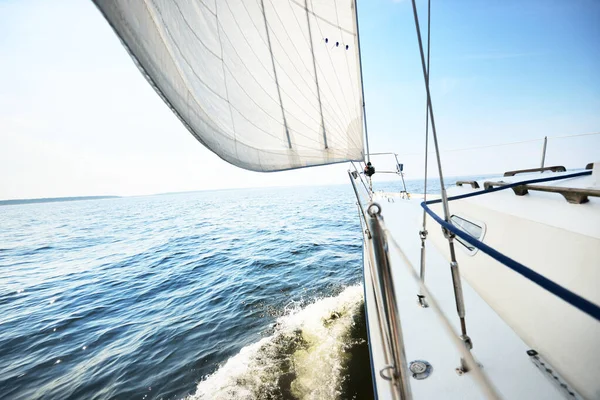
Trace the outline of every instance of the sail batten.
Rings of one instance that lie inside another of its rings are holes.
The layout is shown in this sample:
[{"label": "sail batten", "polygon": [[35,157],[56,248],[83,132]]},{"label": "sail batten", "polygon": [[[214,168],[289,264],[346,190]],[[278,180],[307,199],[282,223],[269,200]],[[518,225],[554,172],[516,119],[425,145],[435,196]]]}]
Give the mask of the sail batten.
[{"label": "sail batten", "polygon": [[95,0],[96,4],[147,79],[196,139],[226,161],[243,168],[258,171],[275,171],[363,159],[363,119],[356,29],[354,0],[218,0],[214,1],[152,0],[123,0],[105,1]]}]

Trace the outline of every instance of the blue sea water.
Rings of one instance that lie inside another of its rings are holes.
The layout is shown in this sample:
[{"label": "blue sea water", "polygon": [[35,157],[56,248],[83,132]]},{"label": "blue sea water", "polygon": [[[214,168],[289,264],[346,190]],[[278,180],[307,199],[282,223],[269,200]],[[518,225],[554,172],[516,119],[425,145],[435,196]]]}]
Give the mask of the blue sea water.
[{"label": "blue sea water", "polygon": [[[351,185],[332,186],[230,190],[67,202],[0,206],[0,397],[10,399],[108,399],[328,399],[373,398],[362,299],[362,238]],[[412,183],[409,190],[419,191],[419,183]],[[399,191],[399,184],[388,185]]]}]

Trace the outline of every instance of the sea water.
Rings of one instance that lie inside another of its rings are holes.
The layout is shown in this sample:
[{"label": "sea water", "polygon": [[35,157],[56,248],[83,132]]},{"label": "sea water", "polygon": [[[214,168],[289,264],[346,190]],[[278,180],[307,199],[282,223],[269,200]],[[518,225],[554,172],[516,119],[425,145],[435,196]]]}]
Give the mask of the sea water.
[{"label": "sea water", "polygon": [[[0,398],[15,399],[107,399],[368,399],[373,397],[363,302],[362,271],[362,240],[355,198],[350,185],[230,190],[52,203],[0,206]],[[418,191],[419,183],[411,183],[408,189]],[[386,187],[400,191],[399,182]]]}]

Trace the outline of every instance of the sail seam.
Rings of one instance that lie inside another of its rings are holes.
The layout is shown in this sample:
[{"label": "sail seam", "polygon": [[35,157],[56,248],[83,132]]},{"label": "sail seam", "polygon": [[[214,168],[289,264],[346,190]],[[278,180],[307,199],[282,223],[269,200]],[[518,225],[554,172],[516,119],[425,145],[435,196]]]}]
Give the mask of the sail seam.
[{"label": "sail seam", "polygon": [[[309,90],[311,94],[313,94],[312,89],[315,86],[310,82],[305,79],[305,74],[300,72],[296,66],[296,63],[292,59],[292,58],[289,54],[285,49],[286,47],[282,44],[276,34],[274,37],[277,42],[281,47],[283,52],[287,58],[290,62],[295,71]],[[300,88],[294,83],[294,79],[287,74],[285,70],[277,60],[275,60],[280,67],[282,72],[289,78],[292,83],[297,88],[302,92]],[[339,115],[346,117],[343,112],[344,110],[334,97],[335,106],[336,105],[339,111]],[[304,59],[295,46],[289,35],[285,30],[286,34],[292,43],[293,46],[300,59],[303,60]],[[306,65],[302,61],[302,66],[307,73],[310,74],[310,71]],[[275,7],[271,2],[273,6],[273,10],[280,21],[279,15]],[[336,111],[332,108],[331,114],[336,117],[337,115]],[[250,15],[248,10],[243,1],[242,3],[248,15]],[[303,94],[303,95],[309,102],[312,106],[311,100]],[[326,86],[328,87],[331,92],[333,92],[329,86],[327,85],[327,81],[325,81]],[[318,112],[318,108],[314,107],[313,108]],[[341,132],[345,131],[342,127]],[[270,28],[270,26],[267,20],[267,24]],[[255,29],[259,29],[254,25]],[[326,101],[323,105],[327,105]],[[319,64],[316,66],[319,67]]]},{"label": "sail seam", "polygon": [[261,0],[261,5],[263,17],[265,25],[265,30],[267,38],[269,52],[271,56],[272,63],[274,75],[275,83],[281,108],[285,131],[289,148],[291,149],[292,147],[290,136],[286,119],[284,107],[282,101],[281,93],[276,70],[275,61],[272,49],[269,31],[268,25],[267,24],[266,13],[264,5],[264,0]]},{"label": "sail seam", "polygon": [[[186,63],[194,75],[198,80],[201,83],[211,92],[216,96],[230,105],[240,116],[257,129],[273,138],[281,140],[281,138],[265,130],[256,124],[247,117],[224,97],[218,93],[205,82],[196,72],[182,52],[177,43],[173,41],[173,43],[181,55],[182,60]],[[183,72],[178,65],[177,67],[181,78],[186,83],[186,87],[190,87],[189,83],[183,77]],[[257,107],[267,115],[278,122],[280,122],[277,119],[261,107],[257,105]],[[319,142],[307,136],[297,132],[300,135],[318,144]],[[195,95],[191,95],[196,103],[201,107],[200,102],[196,99]],[[167,34],[171,37],[171,35],[165,23],[164,25]],[[169,47],[163,37],[163,42],[168,51]],[[175,64],[175,59],[169,50],[172,60]],[[244,91],[245,94],[254,102],[251,96]],[[156,13],[162,17],[162,13],[157,10]],[[314,149],[314,148],[306,146],[301,146],[308,149]],[[158,24],[155,22],[156,26],[158,30]],[[286,127],[286,133],[288,128]]]},{"label": "sail seam", "polygon": [[[343,125],[345,124],[341,121],[332,104],[328,104],[326,95],[326,91],[322,91],[319,93],[322,97],[322,109],[326,112],[330,112],[330,117],[327,121],[335,122],[336,126],[343,135],[346,130]],[[301,55],[296,44],[289,34],[287,29],[283,29],[285,33],[296,53],[301,61],[301,63],[307,73],[310,74],[309,68],[305,65],[304,60],[306,58]],[[300,31],[302,31],[302,27],[301,27],[295,12],[289,1],[287,6],[289,6],[295,21]],[[269,0],[273,7],[275,14],[281,25],[285,27],[285,25],[271,0]],[[338,102],[334,100],[335,104],[340,112],[339,115],[343,115],[343,109]],[[295,68],[296,72],[301,76],[304,83],[308,85],[303,75]],[[330,86],[328,84],[326,79],[324,82],[326,88],[333,93]],[[284,50],[284,52],[291,63],[292,61],[290,55]],[[306,43],[309,48],[311,45],[302,34],[305,43]],[[323,75],[323,72],[317,62],[316,66]],[[284,48],[282,43],[276,38],[279,44]],[[354,145],[356,145],[356,141],[352,140]],[[330,106],[328,111],[326,106]],[[314,107],[313,107],[316,111],[320,111]],[[331,135],[331,130],[329,132]]]},{"label": "sail seam", "polygon": [[317,96],[319,105],[319,109],[321,117],[321,124],[323,131],[323,135],[324,145],[325,149],[328,149],[326,132],[325,127],[322,105],[321,98],[321,92],[319,86],[318,74],[316,68],[316,62],[313,43],[312,38],[312,32],[310,24],[310,20],[307,0],[305,0],[305,6],[309,39],[310,47],[312,58],[315,77],[315,81],[317,92]]},{"label": "sail seam", "polygon": [[[186,85],[186,88],[190,87],[189,83],[185,77],[185,75],[180,66],[176,61],[164,37],[164,34],[160,28],[156,20],[156,15],[157,11],[153,7],[151,8],[147,0],[142,1],[148,12],[165,47],[165,48],[171,57],[171,60],[176,68],[181,79]],[[215,126],[219,130],[223,129],[218,122],[210,118],[209,119]],[[202,108],[200,104],[196,98],[194,94],[192,94],[192,97],[198,106]],[[209,90],[213,91],[206,84],[205,84]],[[220,97],[216,92],[215,95]],[[190,93],[189,88],[187,92]],[[204,82],[201,80],[202,84]],[[160,14],[160,12],[157,13]],[[166,24],[165,27],[166,30]]]},{"label": "sail seam", "polygon": [[[294,9],[290,0],[288,0],[288,4],[296,22],[298,29],[302,30],[302,27],[300,26],[300,22],[296,16]],[[328,104],[326,95],[324,94],[328,93],[324,91],[322,94],[323,94],[323,106],[330,105],[332,109],[328,111],[326,107],[324,107],[326,112],[332,112],[330,111],[333,110],[333,105]],[[334,96],[334,102],[340,112],[340,116],[341,114],[342,116],[344,109],[340,104]],[[360,147],[356,141],[353,136],[349,136],[350,140],[352,144],[358,147]],[[325,86],[333,95],[333,91],[329,85],[329,84],[326,79],[325,82]],[[319,63],[317,63],[317,67],[321,74],[325,75]],[[296,52],[300,57],[302,60],[302,55],[301,57],[300,53],[292,41],[292,43]],[[308,41],[304,35],[303,34],[304,40],[309,47],[310,45]],[[347,133],[347,129],[345,129],[342,127],[341,131],[343,135],[343,133]],[[335,120],[332,118],[337,114],[333,111],[332,116],[331,120]],[[303,63],[303,65],[307,72],[309,72],[307,67]],[[301,6],[304,11],[307,11],[305,7]],[[351,120],[351,116],[347,119]],[[288,34],[288,37],[291,41],[291,39]],[[339,119],[335,121],[339,122]],[[279,20],[281,21],[281,17]],[[298,6],[298,3],[294,3],[297,4]],[[357,133],[359,132],[354,132]]]},{"label": "sail seam", "polygon": [[[190,25],[184,14],[181,9],[177,1],[173,1],[182,18],[186,25],[189,29],[191,33],[195,36],[199,43],[210,53],[215,57],[222,61],[222,45],[221,48],[221,56],[218,55],[209,48]],[[218,18],[217,14],[212,12],[207,8],[207,11],[215,17],[218,23]],[[193,2],[194,8],[198,9],[196,2]],[[202,2],[199,3],[202,4],[206,7]]]},{"label": "sail seam", "polygon": [[[349,120],[351,120],[351,115],[343,115],[345,111],[350,111],[346,110],[342,106],[337,100],[333,94],[334,92],[329,84],[327,80],[324,81],[326,87],[333,96],[333,102],[337,107],[343,117],[348,117]],[[307,9],[308,8],[297,3],[292,0],[288,0],[288,4],[293,14],[299,29],[302,29],[294,11],[293,10],[292,3],[293,3],[301,7],[302,10],[311,14],[321,19],[323,19],[322,17],[318,16],[313,12]],[[321,67],[320,63],[317,62],[317,67],[321,74],[326,75]],[[328,100],[325,94],[328,93],[324,91],[322,92],[324,100]],[[336,25],[329,23],[336,27],[345,31],[344,29]],[[304,38],[306,43],[310,48],[311,44]],[[294,44],[294,47],[301,58],[302,58],[299,53],[297,49]],[[310,73],[307,67],[303,64],[307,72]],[[319,29],[319,25],[317,19],[314,20],[317,22],[317,26]],[[356,141],[352,140],[354,145],[356,145]],[[323,105],[327,105],[327,101],[325,101]],[[356,34],[350,33],[354,36]],[[332,64],[332,66],[335,71],[335,66],[334,68]],[[335,115],[335,112],[332,114]],[[341,130],[344,132],[344,129]],[[339,80],[338,83],[339,85]],[[346,106],[347,108],[347,103]],[[354,132],[357,133],[359,132]]]},{"label": "sail seam", "polygon": [[[233,72],[229,67],[224,61],[223,59],[215,56],[222,61],[223,65],[231,75],[234,81],[238,84],[240,88],[253,103],[262,111],[269,117],[281,125],[281,122],[276,117],[272,115],[258,104],[247,92],[243,87],[243,85],[238,81]],[[279,102],[271,96],[261,84],[257,81],[255,76],[251,72],[244,62],[240,55],[237,52],[231,40],[226,33],[224,29],[223,31],[224,36],[231,45],[234,52],[238,57],[243,66],[244,66],[254,80],[270,99],[277,103]],[[288,126],[288,130],[290,130],[305,138],[310,140],[320,145],[320,142],[305,135],[293,129]],[[314,131],[299,118],[293,114],[288,111],[287,113],[295,118],[302,124],[307,128],[316,133],[318,131]],[[310,114],[300,107],[300,105],[292,99],[294,98],[290,96],[290,98],[294,104],[296,104],[300,109],[310,117]],[[179,7],[178,9],[179,12],[186,23],[189,27],[189,23]],[[221,98],[228,103],[230,110],[232,106],[227,93],[227,98]],[[247,41],[247,39],[243,36],[253,53],[258,59],[258,57],[250,45]],[[194,74],[206,87],[207,85],[194,71]],[[218,26],[224,27],[223,26],[217,18]],[[219,33],[219,38],[222,51],[222,45],[221,38]],[[189,64],[186,58],[182,54],[182,58]],[[261,63],[260,63],[263,68],[268,72],[265,66]],[[236,111],[241,114],[242,113],[233,106]],[[225,2],[231,12],[232,12],[227,2]],[[239,29],[239,25],[236,19],[236,23]],[[318,121],[311,117],[314,121],[318,123]],[[276,136],[270,134],[270,136],[275,138]],[[235,21],[235,16],[232,14],[232,15]],[[211,14],[216,16],[212,11]],[[302,146],[309,149],[310,147]],[[245,116],[244,118],[248,120]],[[215,93],[217,96],[219,95]]]},{"label": "sail seam", "polygon": [[[339,17],[337,5],[337,0],[334,0],[334,4],[336,16],[336,21],[340,32],[340,36],[343,40],[343,36],[342,29],[339,22]],[[346,63],[347,70],[348,74],[348,78],[351,79],[351,75],[348,57],[347,51],[345,52],[344,52]],[[356,94],[354,90],[352,90],[352,96],[354,100],[354,106],[358,105],[357,104]],[[359,108],[360,110],[360,106],[359,104]]]},{"label": "sail seam", "polygon": [[[231,102],[229,99],[229,93],[227,85],[227,80],[225,68],[225,64],[223,56],[223,46],[221,37],[220,32],[220,24],[218,14],[218,3],[215,3],[215,20],[217,27],[217,32],[221,53],[220,59],[222,68],[223,76],[223,80],[225,88],[226,95],[230,113],[231,123],[232,123],[233,137],[235,145],[235,154],[239,159],[237,144],[237,137]],[[182,15],[181,11],[177,5],[178,9]],[[176,0],[174,4],[177,4]]]},{"label": "sail seam", "polygon": [[[232,49],[237,56],[241,63],[248,72],[252,78],[257,84],[265,93],[268,97],[276,103],[278,103],[278,100],[272,97],[266,89],[260,83],[252,73],[242,58],[235,49],[231,40],[225,32],[223,32],[224,36],[231,45],[232,45]],[[291,96],[282,88],[280,88],[282,92],[288,96],[293,104],[294,104],[308,117],[314,122],[319,123],[312,115],[301,107],[293,98],[293,96]],[[287,110],[287,115],[294,117],[299,122],[307,128],[313,131],[310,126],[303,122],[303,118],[300,118],[294,114]],[[261,63],[259,58],[256,54],[252,48],[244,35],[242,35],[244,39],[248,45],[253,54],[259,61],[260,64],[267,73],[269,72],[263,64]],[[241,88],[242,86],[232,74],[232,75]],[[288,127],[291,131],[298,132],[293,129]],[[224,66],[232,73],[227,65]],[[337,127],[342,131],[338,123]],[[239,29],[239,24],[236,23]],[[270,74],[269,77],[273,78]],[[296,88],[300,89],[296,85]]]},{"label": "sail seam", "polygon": [[[327,52],[312,35],[319,26],[301,27],[301,32],[291,30],[291,19],[316,23],[310,15],[319,11],[303,7],[308,15],[302,19],[300,6],[278,4],[266,11],[266,1],[262,0],[263,24],[256,3],[251,10],[250,20],[242,21],[243,31],[240,37],[228,14],[234,6],[226,0],[227,10],[214,8],[214,4],[186,4],[177,0],[169,5],[155,0],[141,0],[139,7],[117,3],[98,6],[141,71],[159,95],[197,139],[227,161],[247,169],[269,171],[294,169],[314,165],[324,165],[358,158],[361,148],[356,145],[355,124],[349,125],[345,115],[351,110],[330,115],[327,108],[344,103],[340,96],[347,101],[353,99],[350,93],[327,89],[327,77],[339,70],[324,69],[326,76],[317,72]],[[342,62],[353,56],[330,51],[330,61]],[[294,11],[283,20],[276,14],[283,7]],[[248,3],[236,2],[236,12],[239,20],[239,6],[246,8]],[[271,54],[272,75],[268,66],[267,48]],[[287,148],[292,145],[292,137],[300,144],[293,143],[299,154]],[[255,47],[246,50],[243,43],[249,40]],[[334,14],[330,20],[339,23],[342,16]],[[289,138],[285,147],[281,124]],[[275,95],[270,82],[276,83],[279,100]],[[309,66],[309,47],[313,58],[313,66]],[[311,94],[312,98],[306,103],[300,99]],[[318,120],[326,136],[322,138]],[[323,150],[324,141],[331,148]],[[311,35],[310,46],[304,44]],[[309,89],[316,87],[317,96]],[[258,64],[253,58],[260,54]],[[230,122],[226,122],[228,107]],[[294,87],[302,87],[297,94]],[[328,104],[328,94],[333,102]],[[285,95],[286,105],[281,101]],[[243,132],[245,136],[236,137]]]},{"label": "sail seam", "polygon": [[[351,109],[348,104],[343,87],[343,86],[340,81],[338,76],[335,72],[336,81],[341,92],[346,109],[349,115],[352,115]],[[334,72],[338,71],[335,67],[335,66],[331,57],[331,55],[328,51],[328,58],[331,66]],[[319,31],[319,33],[323,38],[324,36],[322,30],[318,21],[318,19],[315,19],[316,24]],[[312,0],[311,1],[311,5],[314,9],[314,5],[312,4]],[[306,3],[307,0],[305,0]]]},{"label": "sail seam", "polygon": [[291,2],[304,9],[312,15],[317,19],[319,19],[328,24],[332,26],[340,29],[347,33],[352,34],[350,35],[355,35],[355,33],[339,26],[323,17],[317,14],[313,11],[307,10],[307,7],[298,2],[294,0],[288,0]]},{"label": "sail seam", "polygon": [[363,151],[363,160],[370,163],[370,155],[368,133],[368,127],[367,123],[364,91],[364,87],[361,52],[360,41],[360,33],[358,15],[358,10],[357,1],[353,0],[353,5],[355,13],[353,22],[356,33],[354,43],[357,49],[358,56],[356,62],[356,67],[359,80],[361,85],[359,94],[360,98],[360,126],[363,130],[364,136],[362,134],[360,138],[364,138]]},{"label": "sail seam", "polygon": [[[230,7],[228,7],[236,25],[242,34],[242,37],[248,46],[252,53],[256,58],[261,66],[269,75],[272,79],[272,76],[267,68],[261,61],[261,58],[256,53],[246,37],[243,33],[238,21]],[[298,108],[315,122],[319,123],[315,118],[294,100],[294,96],[290,95],[282,86],[281,89],[282,93],[288,96],[292,103],[296,105]],[[313,110],[318,111],[311,102],[309,98],[303,93],[303,91],[285,71],[284,69],[281,69],[285,76],[290,79],[290,81],[294,87],[298,90],[304,99],[308,100],[308,104],[312,107]],[[232,48],[248,72],[250,72],[249,69],[235,49],[236,48]],[[339,119],[335,120],[337,128],[339,128],[340,132],[344,132]],[[302,118],[299,118],[288,110],[286,115],[290,115],[302,122]],[[233,45],[232,41],[224,31],[226,39]],[[251,21],[255,29],[260,33],[255,24]],[[281,67],[281,65],[276,59],[276,64]],[[252,73],[250,74],[256,82],[256,79]],[[275,9],[274,9],[276,15],[279,16]],[[247,15],[251,18],[247,10]],[[274,99],[269,95],[274,101],[278,101]],[[225,4],[228,5],[227,1]],[[262,42],[267,45],[264,41]],[[296,48],[297,53],[299,53]],[[290,59],[288,54],[288,59]],[[307,83],[303,80],[305,84]],[[305,123],[304,125],[308,127]]]}]

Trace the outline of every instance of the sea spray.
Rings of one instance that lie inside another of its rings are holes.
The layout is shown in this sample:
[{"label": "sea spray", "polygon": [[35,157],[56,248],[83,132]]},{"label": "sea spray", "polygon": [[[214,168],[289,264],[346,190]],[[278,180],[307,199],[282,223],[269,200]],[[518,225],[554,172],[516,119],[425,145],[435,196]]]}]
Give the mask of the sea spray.
[{"label": "sea spray", "polygon": [[356,344],[352,332],[363,305],[363,291],[361,286],[351,286],[344,289],[338,296],[322,298],[300,309],[295,309],[278,319],[272,335],[241,349],[239,353],[229,359],[216,371],[199,382],[196,393],[189,399],[337,399],[342,395],[348,360],[351,354],[348,349]]}]

